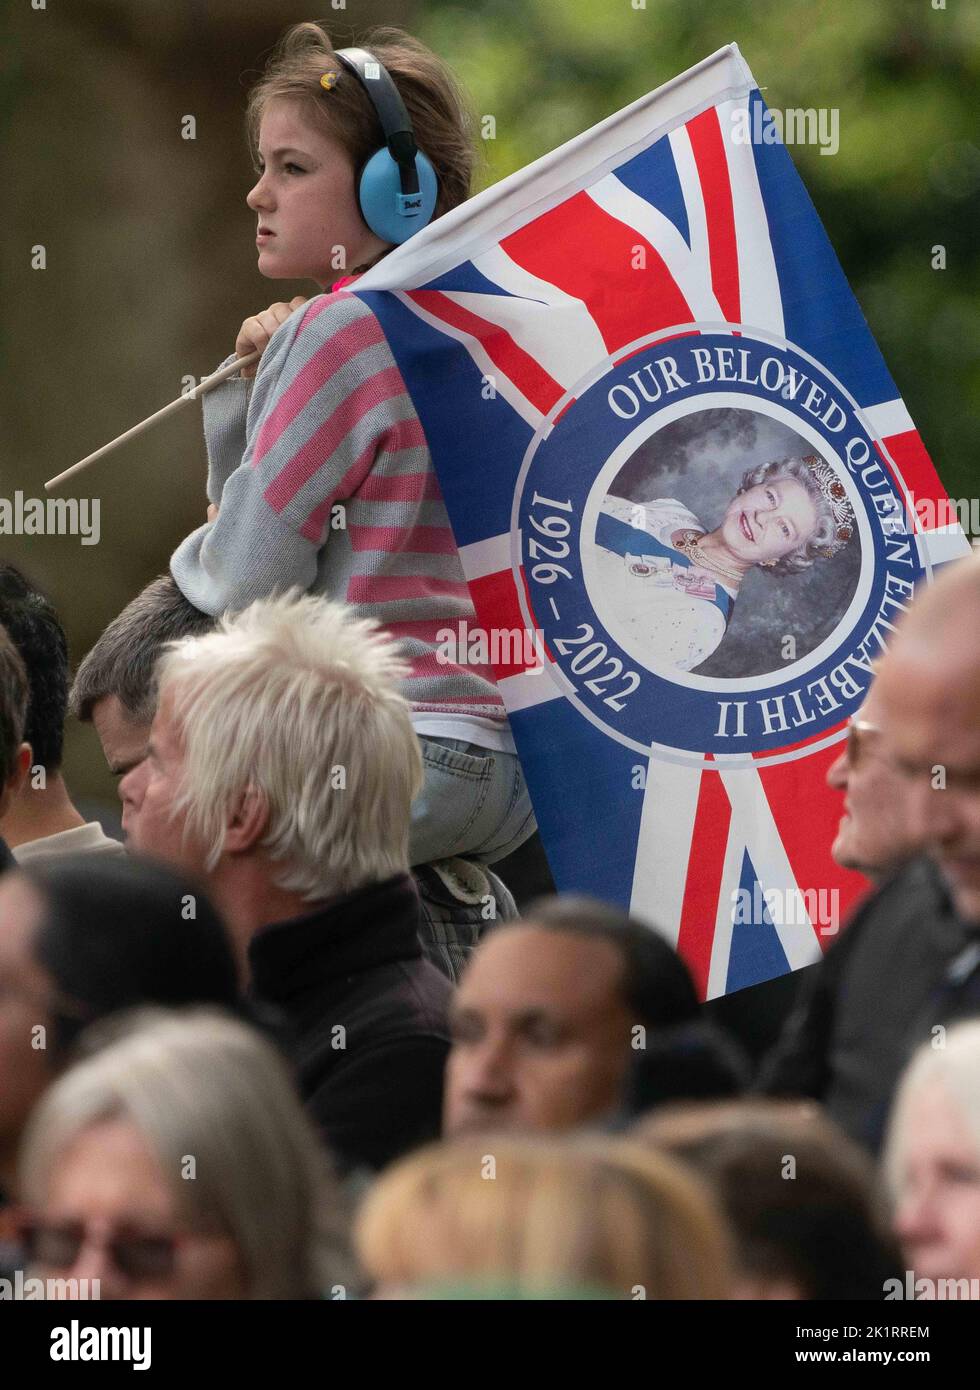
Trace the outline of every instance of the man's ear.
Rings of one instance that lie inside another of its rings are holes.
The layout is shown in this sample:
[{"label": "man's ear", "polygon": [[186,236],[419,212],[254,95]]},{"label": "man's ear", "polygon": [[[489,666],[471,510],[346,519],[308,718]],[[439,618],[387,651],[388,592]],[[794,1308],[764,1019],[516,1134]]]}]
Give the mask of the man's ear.
[{"label": "man's ear", "polygon": [[264,792],[250,783],[241,796],[226,830],[223,847],[226,853],[247,853],[264,837],[269,821],[269,808]]},{"label": "man's ear", "polygon": [[20,794],[30,773],[33,755],[31,745],[26,742],[22,742],[17,751],[15,759],[14,769],[6,783],[0,790],[0,817],[5,815],[13,802]]}]

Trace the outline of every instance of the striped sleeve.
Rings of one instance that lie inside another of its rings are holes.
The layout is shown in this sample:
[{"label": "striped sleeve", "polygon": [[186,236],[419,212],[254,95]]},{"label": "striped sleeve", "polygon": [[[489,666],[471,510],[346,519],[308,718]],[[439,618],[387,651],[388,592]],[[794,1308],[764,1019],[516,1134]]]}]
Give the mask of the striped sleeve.
[{"label": "striped sleeve", "polygon": [[372,467],[391,400],[406,391],[375,316],[355,297],[342,292],[318,297],[299,308],[273,335],[256,375],[248,407],[244,456],[223,485],[219,518],[188,536],[171,558],[171,570],[184,595],[201,610],[212,614],[243,608],[256,599],[295,586],[310,590],[317,578],[318,554],[328,536],[332,502],[350,497],[365,480]]}]

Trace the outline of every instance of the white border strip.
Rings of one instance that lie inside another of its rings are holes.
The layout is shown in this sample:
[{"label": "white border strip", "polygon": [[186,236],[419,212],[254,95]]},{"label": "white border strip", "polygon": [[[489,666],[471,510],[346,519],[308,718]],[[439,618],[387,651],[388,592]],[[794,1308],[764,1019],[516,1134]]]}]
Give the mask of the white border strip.
[{"label": "white border strip", "polygon": [[958,524],[949,527],[920,533],[919,538],[924,544],[930,565],[934,567],[964,558],[973,554],[974,548]]},{"label": "white border strip", "polygon": [[[732,834],[738,834],[752,861],[762,891],[777,890],[785,895],[796,893],[799,889],[757,770],[753,768],[740,768],[720,773],[732,807]],[[791,971],[820,959],[821,952],[813,925],[808,919],[804,922],[773,923]],[[731,916],[733,904],[729,900],[728,909]],[[803,889],[819,885],[803,885]]]},{"label": "white border strip", "polygon": [[497,688],[509,713],[513,713],[557,699],[564,698],[564,693],[550,677],[547,667],[540,666],[517,675],[497,680]]},{"label": "white border strip", "polygon": [[883,440],[914,430],[915,426],[904,402],[900,397],[891,401],[862,407],[863,412],[871,426],[876,437]]},{"label": "white border strip", "polygon": [[780,288],[765,206],[760,188],[753,144],[735,144],[735,110],[747,112],[749,103],[747,97],[720,104],[717,111],[727,163],[732,199],[738,263],[740,306],[740,322],[785,337],[785,328]]},{"label": "white border strip", "polygon": [[630,907],[631,914],[644,919],[658,930],[675,949],[678,940],[702,771],[700,767],[665,763],[651,757],[646,767],[646,779],[637,844]]},{"label": "white border strip", "polygon": [[511,569],[510,538],[509,531],[458,548],[464,572],[467,581],[473,581],[488,575]]}]

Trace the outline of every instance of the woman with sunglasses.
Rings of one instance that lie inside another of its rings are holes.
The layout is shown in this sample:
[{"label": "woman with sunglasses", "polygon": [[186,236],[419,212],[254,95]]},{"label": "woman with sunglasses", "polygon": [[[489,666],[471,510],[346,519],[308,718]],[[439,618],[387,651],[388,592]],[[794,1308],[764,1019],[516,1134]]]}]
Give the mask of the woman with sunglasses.
[{"label": "woman with sunglasses", "polygon": [[274,1048],[250,1028],[218,1012],[199,1010],[185,1015],[146,1010],[114,1025],[110,1041],[68,1071],[49,1091],[31,1119],[21,1152],[20,1189],[26,1205],[19,1223],[30,1277],[58,1281],[54,1296],[111,1299],[280,1299],[345,1296],[351,1288],[339,1202],[318,1137],[305,1116],[287,1068]]},{"label": "woman with sunglasses", "polygon": [[233,1009],[240,1007],[236,966],[223,922],[197,885],[182,875],[137,857],[81,854],[18,866],[0,879],[0,1272],[18,1264],[9,1217],[9,1203],[16,1198],[16,1163],[21,1137],[31,1111],[69,1063],[72,1047],[85,1027],[120,1011],[150,1004],[168,1008],[210,1005]]}]

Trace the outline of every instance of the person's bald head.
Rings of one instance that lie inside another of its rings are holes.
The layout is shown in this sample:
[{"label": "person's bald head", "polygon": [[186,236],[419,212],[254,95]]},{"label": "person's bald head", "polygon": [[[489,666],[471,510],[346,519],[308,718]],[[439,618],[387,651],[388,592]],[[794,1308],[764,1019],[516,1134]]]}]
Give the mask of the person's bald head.
[{"label": "person's bald head", "polygon": [[947,876],[959,912],[969,921],[980,921],[980,555],[949,567],[933,585],[921,592],[903,620],[876,681],[884,737],[908,785],[913,836],[931,850]]},{"label": "person's bald head", "polygon": [[[915,644],[933,642],[943,646],[955,645],[962,654],[971,654],[974,664],[980,665],[980,653],[976,642],[977,630],[976,623],[980,618],[980,553],[975,553],[965,558],[944,566],[933,584],[917,588],[915,600],[902,619],[903,649]],[[959,619],[966,614],[972,615],[973,628],[964,628]]]}]

